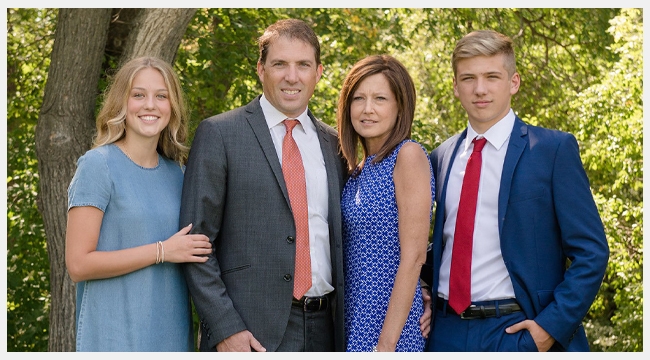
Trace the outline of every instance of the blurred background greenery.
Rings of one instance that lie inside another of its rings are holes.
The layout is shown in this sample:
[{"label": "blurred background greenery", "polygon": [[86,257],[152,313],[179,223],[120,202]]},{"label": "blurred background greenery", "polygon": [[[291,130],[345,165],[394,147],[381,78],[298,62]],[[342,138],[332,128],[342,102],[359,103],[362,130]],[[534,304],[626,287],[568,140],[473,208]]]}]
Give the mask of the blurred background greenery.
[{"label": "blurred background greenery", "polygon": [[[334,126],[339,89],[345,75],[354,63],[366,55],[382,53],[392,54],[406,65],[416,83],[418,98],[413,137],[430,150],[466,126],[467,119],[459,103],[453,96],[450,58],[454,43],[471,30],[490,28],[513,37],[522,85],[512,104],[514,111],[529,123],[571,132],[578,138],[583,160],[605,228],[611,252],[609,265],[602,287],[585,320],[585,326],[593,351],[643,351],[643,195],[643,52],[643,15],[641,9],[577,8],[558,9],[514,8],[445,9],[371,8],[286,9],[212,8],[198,9],[186,32],[173,64],[181,77],[192,111],[191,134],[202,119],[247,103],[262,91],[254,68],[258,57],[256,39],[266,26],[281,18],[296,17],[311,23],[321,40],[324,71],[310,106],[314,114]],[[59,9],[9,8],[7,12],[7,351],[48,351],[51,312],[50,261],[63,261],[48,257],[46,232],[38,205],[40,182],[35,144],[35,129],[41,109]],[[120,59],[107,48],[104,61],[104,72],[96,94],[100,95],[106,85],[106,77]]]}]

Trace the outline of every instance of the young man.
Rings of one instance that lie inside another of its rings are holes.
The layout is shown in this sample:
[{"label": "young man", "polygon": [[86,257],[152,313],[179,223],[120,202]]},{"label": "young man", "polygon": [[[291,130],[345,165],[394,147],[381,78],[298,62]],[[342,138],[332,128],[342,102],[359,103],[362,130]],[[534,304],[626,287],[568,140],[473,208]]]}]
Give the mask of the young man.
[{"label": "young man", "polygon": [[432,244],[428,253],[428,264],[434,268],[422,271],[424,280],[433,285],[433,320],[427,351],[589,351],[589,345],[581,322],[599,290],[607,264],[609,251],[603,228],[580,157],[577,141],[571,134],[528,125],[515,115],[510,106],[511,97],[516,94],[520,86],[511,39],[494,31],[484,30],[470,33],[459,41],[453,53],[454,93],[468,114],[468,129],[447,140],[431,153],[430,157],[436,178],[436,212]]}]

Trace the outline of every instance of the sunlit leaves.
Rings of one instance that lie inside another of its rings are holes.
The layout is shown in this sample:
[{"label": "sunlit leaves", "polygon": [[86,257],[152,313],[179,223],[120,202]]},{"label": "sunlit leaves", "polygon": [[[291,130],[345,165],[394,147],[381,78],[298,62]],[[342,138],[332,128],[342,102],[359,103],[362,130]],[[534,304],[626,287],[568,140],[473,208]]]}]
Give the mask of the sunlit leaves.
[{"label": "sunlit leaves", "polygon": [[7,351],[47,351],[49,320],[49,263],[42,220],[37,208],[37,198],[39,181],[34,144],[34,128],[39,114],[49,62],[57,11],[53,9],[7,9],[7,199]]},{"label": "sunlit leaves", "polygon": [[[609,351],[641,351],[643,347],[643,232],[643,112],[642,93],[643,89],[642,56],[642,42],[643,32],[642,15],[639,9],[624,9],[619,17],[614,18],[608,31],[614,39],[611,49],[620,58],[610,66],[603,68],[603,75],[600,82],[578,94],[575,100],[571,102],[571,111],[568,116],[578,119],[576,136],[582,144],[583,159],[591,181],[592,188],[599,198],[598,204],[606,229],[610,250],[610,260],[606,276],[598,300],[604,306],[594,306],[591,311],[593,331],[598,334],[596,344]],[[615,309],[610,318],[607,312]]]},{"label": "sunlit leaves", "polygon": [[[642,351],[643,159],[642,153],[643,135],[643,16],[639,9],[573,8],[427,8],[423,9],[323,8],[213,8],[198,10],[187,30],[175,63],[192,110],[191,136],[200,120],[247,103],[262,91],[255,68],[258,56],[256,40],[266,26],[281,18],[294,17],[303,19],[312,24],[321,42],[324,72],[310,107],[316,116],[334,126],[339,92],[343,79],[353,64],[367,55],[385,53],[393,55],[405,64],[416,84],[418,102],[412,136],[430,150],[466,126],[467,116],[452,92],[451,52],[456,41],[471,30],[491,28],[511,36],[514,40],[522,86],[513,99],[513,109],[529,123],[571,132],[576,135],[610,244],[611,254],[605,281],[584,325],[594,350],[621,351]],[[7,347],[9,351],[46,351],[49,307],[48,261],[42,222],[36,205],[39,181],[34,150],[34,129],[42,101],[57,13],[56,9],[7,9],[7,267]]]}]

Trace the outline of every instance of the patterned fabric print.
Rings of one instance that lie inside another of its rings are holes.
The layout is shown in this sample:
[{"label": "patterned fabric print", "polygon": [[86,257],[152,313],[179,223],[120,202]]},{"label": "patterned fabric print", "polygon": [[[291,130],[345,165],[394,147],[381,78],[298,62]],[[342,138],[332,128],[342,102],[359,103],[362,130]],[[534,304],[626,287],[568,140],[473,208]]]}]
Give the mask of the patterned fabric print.
[{"label": "patterned fabric print", "polygon": [[305,173],[300,151],[292,135],[292,130],[300,121],[288,119],[283,121],[287,132],[283,140],[282,167],[296,227],[296,252],[294,289],[293,294],[294,298],[299,299],[312,287],[311,277],[311,265],[309,243],[309,220],[305,177]]},{"label": "patterned fabric print", "polygon": [[[345,307],[345,327],[347,342],[347,351],[371,351],[377,343],[382,328],[399,263],[400,251],[398,232],[398,215],[393,178],[394,167],[398,152],[404,143],[411,140],[405,140],[399,144],[393,152],[378,164],[371,164],[374,155],[367,158],[363,169],[357,177],[358,169],[349,179],[343,191],[341,204],[344,224]],[[396,351],[423,351],[424,341],[419,326],[419,320],[423,312],[423,303],[421,289],[418,283],[409,315],[396,347]],[[433,200],[434,184],[432,175],[431,187]]]}]

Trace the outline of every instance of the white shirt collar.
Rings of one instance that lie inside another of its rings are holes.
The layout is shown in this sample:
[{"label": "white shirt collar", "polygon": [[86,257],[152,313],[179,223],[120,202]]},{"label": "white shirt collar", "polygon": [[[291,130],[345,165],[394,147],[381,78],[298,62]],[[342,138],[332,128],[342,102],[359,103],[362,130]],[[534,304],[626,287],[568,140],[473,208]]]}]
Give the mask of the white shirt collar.
[{"label": "white shirt collar", "polygon": [[[281,122],[288,118],[290,118],[275,108],[268,100],[263,93],[260,99],[260,103],[269,129],[279,125],[285,126]],[[302,128],[302,131],[306,132],[306,127],[315,128],[311,120],[308,115],[308,108],[306,108],[303,113],[302,113],[295,119],[299,120],[302,126],[296,128]]]},{"label": "white shirt collar", "polygon": [[476,136],[485,137],[492,146],[498,150],[504,145],[510,136],[515,122],[515,115],[512,109],[510,109],[506,116],[492,126],[483,134],[478,134],[471,126],[468,121],[467,134],[464,145],[464,149],[467,150]]}]

